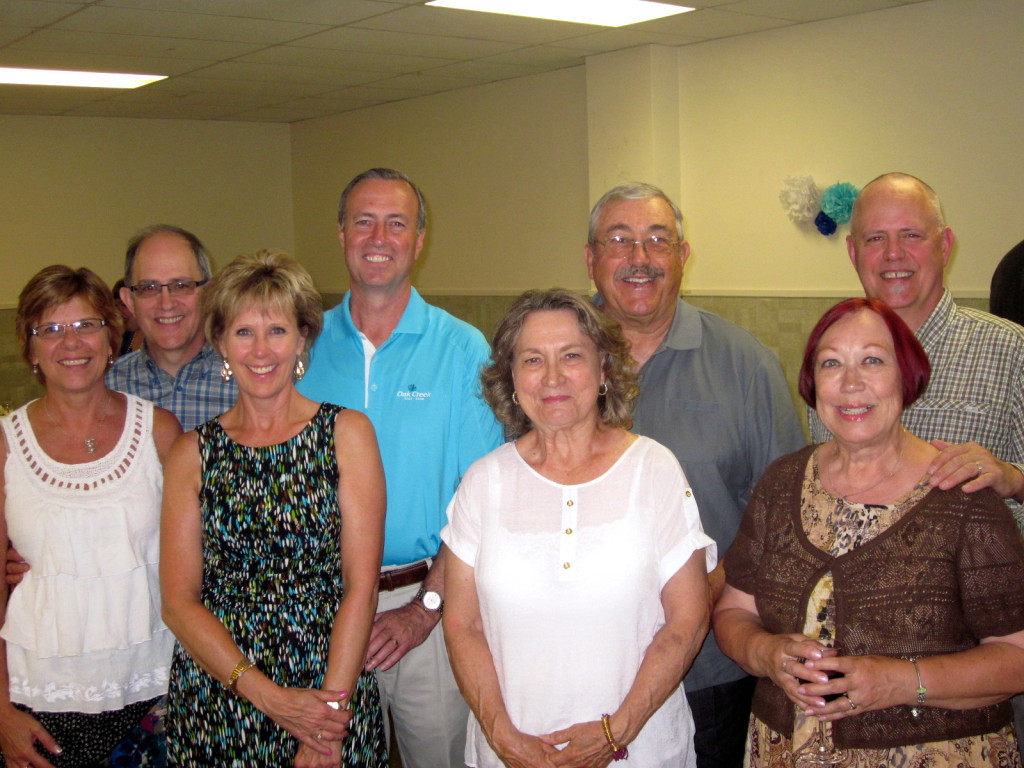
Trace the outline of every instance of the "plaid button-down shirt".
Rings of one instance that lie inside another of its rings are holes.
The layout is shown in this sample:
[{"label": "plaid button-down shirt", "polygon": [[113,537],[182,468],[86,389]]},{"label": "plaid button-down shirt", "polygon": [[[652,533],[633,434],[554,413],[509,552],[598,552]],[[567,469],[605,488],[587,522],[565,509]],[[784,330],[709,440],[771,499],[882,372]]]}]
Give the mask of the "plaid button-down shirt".
[{"label": "plaid button-down shirt", "polygon": [[149,355],[145,343],[140,349],[120,357],[105,375],[108,388],[129,393],[148,400],[172,412],[186,431],[219,415],[230,408],[238,397],[236,381],[224,382],[220,375],[222,359],[208,342],[193,359],[181,367],[176,376],[171,375],[157,366]]},{"label": "plaid button-down shirt", "polygon": [[[902,421],[909,431],[924,440],[940,439],[952,443],[977,442],[999,459],[1013,464],[1024,472],[1024,327],[987,313],[956,305],[947,289],[929,317],[915,333],[927,353],[931,364],[931,378],[927,390],[912,406],[904,411]],[[819,444],[832,436],[812,409],[809,419],[812,441]],[[1006,501],[1024,532],[1024,505],[1012,500]]]}]

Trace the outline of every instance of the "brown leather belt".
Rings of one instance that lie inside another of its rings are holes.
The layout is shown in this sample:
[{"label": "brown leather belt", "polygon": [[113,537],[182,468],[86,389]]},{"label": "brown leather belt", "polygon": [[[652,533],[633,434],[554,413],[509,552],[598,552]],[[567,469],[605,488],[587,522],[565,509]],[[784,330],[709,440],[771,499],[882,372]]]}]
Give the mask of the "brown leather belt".
[{"label": "brown leather belt", "polygon": [[418,583],[422,581],[428,573],[429,567],[427,561],[421,561],[414,564],[386,571],[380,572],[379,583],[379,591],[383,592],[390,591]]}]

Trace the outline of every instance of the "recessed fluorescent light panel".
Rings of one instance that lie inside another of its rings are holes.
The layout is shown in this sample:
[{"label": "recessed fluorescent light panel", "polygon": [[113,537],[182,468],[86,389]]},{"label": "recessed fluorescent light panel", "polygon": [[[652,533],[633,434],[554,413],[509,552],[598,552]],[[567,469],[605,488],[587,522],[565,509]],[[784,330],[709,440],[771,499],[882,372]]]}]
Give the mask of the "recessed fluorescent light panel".
[{"label": "recessed fluorescent light panel", "polygon": [[693,10],[693,8],[643,0],[432,0],[425,5],[454,9],[476,11],[615,27],[623,26],[665,17]]},{"label": "recessed fluorescent light panel", "polygon": [[25,69],[0,67],[0,83],[9,84],[107,88],[134,89],[165,78],[168,76],[158,75],[129,74],[35,69]]}]

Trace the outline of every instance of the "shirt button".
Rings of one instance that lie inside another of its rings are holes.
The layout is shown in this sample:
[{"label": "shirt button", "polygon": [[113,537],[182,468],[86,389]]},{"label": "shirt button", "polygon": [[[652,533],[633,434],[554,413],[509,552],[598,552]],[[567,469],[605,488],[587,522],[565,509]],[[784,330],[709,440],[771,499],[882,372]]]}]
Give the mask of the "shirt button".
[{"label": "shirt button", "polygon": [[372,384],[370,388],[371,391],[377,391],[378,387],[376,384]]},{"label": "shirt button", "polygon": [[573,533],[573,529],[569,528],[568,527],[565,531],[565,532],[567,535],[571,535]]},{"label": "shirt button", "polygon": [[692,493],[690,490],[686,490],[688,491],[685,491],[685,496],[688,498],[692,497]]},{"label": "shirt button", "polygon": [[562,568],[563,566],[563,569],[567,570],[571,568],[571,564],[568,562],[564,562]]},{"label": "shirt button", "polygon": [[575,503],[571,500],[568,500],[566,503],[567,508],[568,507],[572,507],[574,504]]}]

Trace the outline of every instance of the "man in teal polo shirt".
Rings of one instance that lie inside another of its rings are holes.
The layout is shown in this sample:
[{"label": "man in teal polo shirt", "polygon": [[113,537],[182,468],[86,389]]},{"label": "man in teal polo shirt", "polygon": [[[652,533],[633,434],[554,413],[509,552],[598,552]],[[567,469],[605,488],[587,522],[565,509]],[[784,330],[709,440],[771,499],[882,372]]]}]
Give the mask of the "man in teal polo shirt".
[{"label": "man in teal polo shirt", "polygon": [[366,668],[377,670],[383,709],[391,716],[405,768],[456,768],[463,765],[467,711],[449,666],[439,621],[443,604],[444,557],[438,557],[441,529],[446,522],[446,507],[470,463],[501,444],[501,430],[480,394],[480,370],[489,358],[489,347],[477,329],[426,303],[411,285],[412,268],[423,247],[426,217],[422,193],[403,173],[376,167],[357,176],[344,190],[339,207],[339,234],[351,285],[341,304],[325,314],[324,330],[312,349],[309,370],[298,388],[306,397],[358,409],[369,416],[376,430],[387,482],[387,517],[378,609],[367,653]]}]

